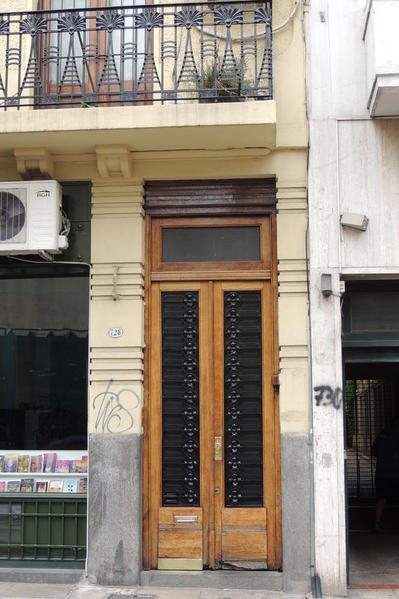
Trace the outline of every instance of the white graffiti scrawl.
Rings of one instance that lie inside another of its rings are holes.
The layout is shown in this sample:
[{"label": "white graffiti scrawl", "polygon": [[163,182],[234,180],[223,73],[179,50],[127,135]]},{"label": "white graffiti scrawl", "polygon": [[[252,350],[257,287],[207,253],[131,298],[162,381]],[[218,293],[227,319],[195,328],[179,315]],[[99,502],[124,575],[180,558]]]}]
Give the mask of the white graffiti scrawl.
[{"label": "white graffiti scrawl", "polygon": [[105,391],[100,393],[95,396],[92,403],[93,408],[96,413],[95,428],[96,432],[111,433],[122,433],[134,429],[134,419],[132,413],[135,409],[141,407],[141,400],[138,394],[132,389],[122,389],[116,392],[112,391],[111,387],[114,382],[112,378],[107,385]]}]

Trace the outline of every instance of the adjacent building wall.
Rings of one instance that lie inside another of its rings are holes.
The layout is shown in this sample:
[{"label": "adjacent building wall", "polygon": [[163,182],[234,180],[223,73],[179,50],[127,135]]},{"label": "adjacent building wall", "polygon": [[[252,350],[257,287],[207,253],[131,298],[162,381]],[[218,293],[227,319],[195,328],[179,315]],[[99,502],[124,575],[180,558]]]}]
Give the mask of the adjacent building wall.
[{"label": "adjacent building wall", "polygon": [[[310,135],[309,191],[312,352],[314,414],[316,533],[316,566],[325,593],[344,594],[346,589],[347,563],[345,517],[344,443],[343,432],[341,321],[339,278],[389,276],[399,274],[399,206],[397,200],[399,188],[399,124],[394,120],[371,121],[367,108],[366,51],[362,37],[365,19],[366,0],[338,1],[313,0],[307,8],[309,15],[307,24],[309,121]],[[343,211],[367,215],[370,220],[367,232],[345,230],[340,226],[339,219]],[[322,273],[331,273],[334,296],[322,297],[320,286]],[[327,399],[324,394],[331,389],[334,400]]]}]

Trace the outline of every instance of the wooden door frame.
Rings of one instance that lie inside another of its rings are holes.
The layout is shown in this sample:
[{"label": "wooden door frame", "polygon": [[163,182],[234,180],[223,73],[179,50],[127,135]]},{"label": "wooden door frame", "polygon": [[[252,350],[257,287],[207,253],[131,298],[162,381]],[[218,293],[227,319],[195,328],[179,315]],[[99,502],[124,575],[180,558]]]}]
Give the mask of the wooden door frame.
[{"label": "wooden door frame", "polygon": [[[152,234],[153,216],[147,214],[145,221],[145,231],[146,235],[145,246],[146,257],[145,264],[145,343],[144,366],[143,447],[143,568],[149,569],[158,567],[154,559],[157,548],[153,545],[157,542],[151,535],[150,524],[151,492],[152,480],[150,451],[151,447],[149,424],[151,420],[151,407],[149,399],[150,386],[151,346],[151,287],[153,280],[172,281],[190,280],[194,281],[207,280],[225,281],[232,280],[244,280],[253,281],[270,280],[272,325],[272,368],[273,372],[272,381],[274,392],[274,465],[275,469],[274,478],[275,482],[274,497],[275,510],[272,519],[274,546],[268,549],[268,565],[271,570],[280,568],[282,563],[282,535],[280,445],[279,406],[278,397],[279,388],[278,382],[279,363],[277,329],[277,312],[278,302],[276,216],[274,212],[267,215],[270,219],[270,269],[241,272],[237,270],[216,269],[212,272],[182,272],[177,271],[163,272],[161,277],[155,275],[152,279]],[[216,226],[223,223],[223,216],[217,216],[212,219]],[[215,556],[210,553],[208,557],[210,564],[214,564]],[[242,224],[247,224],[249,217],[245,217]],[[260,220],[255,215],[254,222]],[[240,220],[237,214],[237,225]]]}]

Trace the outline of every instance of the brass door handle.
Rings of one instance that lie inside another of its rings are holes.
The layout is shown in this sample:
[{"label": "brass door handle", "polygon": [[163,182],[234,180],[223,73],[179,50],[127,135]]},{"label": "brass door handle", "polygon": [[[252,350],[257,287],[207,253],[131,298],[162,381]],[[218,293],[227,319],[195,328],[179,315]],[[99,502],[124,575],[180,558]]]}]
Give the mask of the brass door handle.
[{"label": "brass door handle", "polygon": [[215,436],[214,441],[214,460],[217,461],[222,461],[223,457],[222,456],[223,451],[222,450],[222,436]]}]

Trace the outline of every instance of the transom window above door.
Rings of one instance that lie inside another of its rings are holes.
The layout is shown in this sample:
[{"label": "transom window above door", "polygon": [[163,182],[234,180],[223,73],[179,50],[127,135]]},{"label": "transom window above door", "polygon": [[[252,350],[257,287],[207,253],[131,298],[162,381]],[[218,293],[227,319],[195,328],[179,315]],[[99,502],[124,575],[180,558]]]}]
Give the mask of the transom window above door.
[{"label": "transom window above door", "polygon": [[259,270],[268,270],[270,266],[270,219],[238,218],[231,217],[216,220],[212,218],[181,219],[153,219],[152,226],[152,271],[186,271],[198,270],[213,271],[245,270],[249,268]]}]

